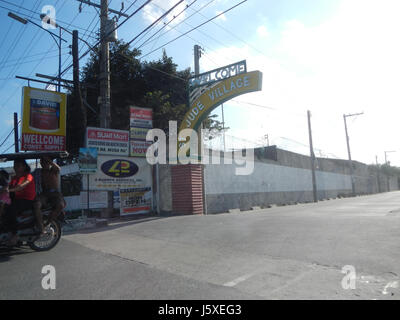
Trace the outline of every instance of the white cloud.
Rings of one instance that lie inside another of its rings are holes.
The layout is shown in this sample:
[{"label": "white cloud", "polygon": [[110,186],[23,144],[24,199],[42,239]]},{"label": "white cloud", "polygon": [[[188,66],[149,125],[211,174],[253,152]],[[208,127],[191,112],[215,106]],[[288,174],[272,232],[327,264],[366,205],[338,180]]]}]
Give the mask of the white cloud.
[{"label": "white cloud", "polygon": [[262,25],[257,28],[257,33],[261,38],[265,38],[269,36],[269,33],[266,27],[267,26]]},{"label": "white cloud", "polygon": [[[154,0],[144,7],[142,13],[143,18],[150,23],[152,23],[155,21],[178,2],[175,0]],[[166,16],[163,20],[166,23],[174,19],[171,25],[175,25],[185,19],[186,15],[186,11],[184,11],[188,1],[184,1],[180,4]]]},{"label": "white cloud", "polygon": [[[217,19],[218,20],[223,21],[227,21],[227,18],[225,14],[220,15]],[[216,15],[218,15],[222,13],[224,11],[216,11]]]},{"label": "white cloud", "polygon": [[[365,111],[365,115],[349,119],[349,130],[352,155],[355,160],[372,163],[376,154],[382,159],[384,150],[398,150],[397,154],[390,154],[393,164],[400,166],[400,144],[398,140],[398,119],[400,119],[400,58],[400,43],[397,39],[400,28],[400,20],[397,16],[400,11],[400,2],[396,0],[383,0],[378,2],[370,0],[345,0],[334,16],[320,25],[310,27],[298,20],[287,21],[278,35],[280,39],[273,47],[269,47],[265,56],[247,46],[224,48],[209,54],[210,60],[216,61],[220,67],[246,58],[249,70],[261,70],[263,74],[263,92],[251,94],[235,99],[258,104],[275,107],[276,111],[253,107],[247,105],[227,107],[226,110],[236,110],[243,126],[247,128],[247,136],[252,139],[260,136],[261,125],[265,126],[263,130],[277,137],[283,136],[308,144],[308,135],[306,110],[311,110],[315,147],[346,159],[347,155],[344,131],[343,114]],[[218,66],[202,60],[202,66],[205,71]],[[260,49],[261,44],[255,42],[254,46]]]}]

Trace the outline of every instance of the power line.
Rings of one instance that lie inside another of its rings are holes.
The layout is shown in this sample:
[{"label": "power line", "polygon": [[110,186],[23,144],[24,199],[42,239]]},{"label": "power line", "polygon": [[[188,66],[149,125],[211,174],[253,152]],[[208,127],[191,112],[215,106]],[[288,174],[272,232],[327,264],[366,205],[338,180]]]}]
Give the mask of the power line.
[{"label": "power line", "polygon": [[[41,61],[44,59],[42,58],[38,58],[40,59],[36,59],[27,61],[22,61],[18,63],[8,65],[4,65],[3,64],[2,69],[10,68],[11,67],[20,66],[20,65],[34,62]],[[53,55],[46,58],[57,58],[60,56],[58,55]],[[64,53],[66,54],[62,54],[61,56],[66,56],[70,54]],[[14,79],[12,78],[6,78],[9,79]]]},{"label": "power line", "polygon": [[176,19],[191,6],[196,2],[198,1],[196,0],[194,0],[188,5],[180,12],[176,15],[174,15],[172,19],[166,23],[156,32],[144,42],[139,46],[136,48],[139,49],[148,42],[156,35],[160,32]]},{"label": "power line", "polygon": [[[26,17],[34,17],[29,15],[19,11],[15,9],[13,9],[6,7],[0,5],[0,8],[10,11],[14,11],[20,15]],[[18,9],[24,10],[38,16],[42,13],[38,12],[22,7],[21,7]],[[72,27],[85,31],[90,31],[80,26],[70,24]],[[5,0],[0,0],[2,2],[9,4],[9,5],[18,6],[18,5],[11,3]],[[68,24],[68,22],[63,21],[57,18],[57,21],[61,22],[63,24]],[[66,1],[67,0],[64,0],[62,7],[65,5]],[[60,1],[61,0],[57,0],[57,2],[54,6]],[[97,38],[93,36],[91,36],[89,37],[95,38]],[[57,10],[59,11],[62,9],[60,8]]]},{"label": "power line", "polygon": [[[153,0],[148,0],[130,15],[120,24],[112,30],[110,30],[108,34],[104,35],[92,46],[95,47],[105,38],[106,38],[116,30],[122,26],[124,24],[137,13],[149,3]],[[89,53],[91,49],[89,49],[83,54],[79,57],[79,61]],[[67,71],[74,65],[71,64],[61,72],[61,76],[62,75]]]},{"label": "power line", "polygon": [[[3,45],[6,41],[5,40],[6,40],[8,35],[11,34],[10,32],[13,25],[14,25],[14,21],[13,20],[11,24],[10,24],[8,29],[6,33],[5,34],[4,40],[2,41],[1,40],[0,49],[1,49]],[[19,8],[22,6],[25,0],[22,0],[22,1],[19,6]]]},{"label": "power line", "polygon": [[[21,38],[26,27],[25,25],[22,29],[20,29],[19,37],[15,38],[15,44],[12,45],[12,49],[9,52],[9,53],[5,59],[5,60],[9,58]],[[25,50],[22,51],[22,53],[18,59],[18,63],[21,59],[25,57],[29,51],[29,49],[33,43],[38,34],[39,33],[36,33],[27,46]],[[18,71],[18,64],[16,64],[10,71],[8,75],[7,74],[7,78],[11,76],[17,69]],[[36,8],[40,6],[42,0],[37,0],[34,6],[34,8]],[[5,83],[2,83],[4,84],[0,86],[0,90],[4,88]],[[43,34],[42,33],[39,37],[39,41],[42,38]],[[4,63],[3,61],[1,69],[2,68],[4,67]]]},{"label": "power line", "polygon": [[163,45],[154,50],[153,50],[146,54],[141,57],[142,58],[143,58],[160,49],[177,40],[189,33],[212,21],[213,20],[226,13],[237,7],[247,1],[248,0],[244,0],[239,3],[233,6],[217,15],[210,19],[198,25],[190,30],[175,38],[169,41]]},{"label": "power line", "polygon": [[185,0],[180,0],[180,1],[176,3],[176,4],[163,14],[156,20],[136,36],[131,40],[127,43],[126,42],[125,46],[128,46],[137,39],[137,38],[156,24],[166,16],[180,4]]},{"label": "power line", "polygon": [[[53,44],[51,47],[43,57],[35,66],[29,74],[29,76],[33,73],[36,68],[41,64],[46,57],[48,53],[52,50],[55,44],[53,42]],[[9,100],[13,97],[19,88],[16,88],[8,98],[2,105],[3,106],[7,104]],[[66,4],[65,0],[59,9],[60,11],[63,6]],[[73,18],[73,19],[70,23],[71,25],[74,20],[75,20],[79,13]],[[58,2],[60,0],[57,0],[57,4]],[[69,28],[69,25],[68,26]],[[43,37],[43,34],[42,35]]]},{"label": "power line", "polygon": [[[183,34],[184,33],[177,29],[177,27],[183,23],[187,25],[192,28],[193,26],[185,22],[186,21],[193,16],[198,12],[202,10],[216,0],[211,0],[200,8],[196,10],[193,14],[181,21],[174,26],[171,26],[172,29],[170,29],[163,33],[155,39],[153,40],[146,40],[139,48],[145,45],[145,43],[150,44],[148,43],[154,42],[154,43],[151,49],[152,50],[159,39],[168,33],[173,29],[181,34]],[[189,35],[186,34],[187,37],[195,42],[199,44],[204,48],[207,48],[211,50],[210,48],[199,41],[195,39]],[[218,42],[218,40],[216,40],[211,36],[207,33],[206,36]],[[217,63],[216,63],[210,59],[213,63],[217,65]],[[201,30],[197,30],[200,32],[204,34]],[[158,6],[159,8],[163,10],[162,8]],[[194,10],[196,9],[191,9]]]}]

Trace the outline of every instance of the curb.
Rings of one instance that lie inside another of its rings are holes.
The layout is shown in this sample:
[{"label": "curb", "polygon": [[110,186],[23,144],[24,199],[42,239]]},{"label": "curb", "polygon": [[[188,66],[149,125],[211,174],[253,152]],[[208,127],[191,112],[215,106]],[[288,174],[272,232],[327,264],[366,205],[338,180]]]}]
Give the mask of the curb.
[{"label": "curb", "polygon": [[107,219],[87,218],[80,218],[76,219],[66,220],[64,225],[62,227],[62,232],[75,232],[73,231],[92,229],[104,227],[108,226],[108,223]]}]

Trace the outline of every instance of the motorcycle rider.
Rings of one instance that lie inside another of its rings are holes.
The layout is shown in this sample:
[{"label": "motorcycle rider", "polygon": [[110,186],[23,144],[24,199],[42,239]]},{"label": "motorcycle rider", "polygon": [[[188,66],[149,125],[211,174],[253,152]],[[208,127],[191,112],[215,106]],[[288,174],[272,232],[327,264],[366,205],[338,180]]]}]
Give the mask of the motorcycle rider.
[{"label": "motorcycle rider", "polygon": [[44,233],[43,218],[42,220],[41,208],[48,205],[51,205],[52,209],[50,220],[55,220],[64,207],[64,200],[61,192],[60,191],[60,168],[57,164],[53,162],[51,158],[45,156],[41,158],[40,163],[42,168],[36,173],[39,187],[40,185],[40,190],[38,190],[39,195],[34,203],[34,212],[37,219],[38,226],[41,232]]},{"label": "motorcycle rider", "polygon": [[36,197],[36,191],[34,179],[30,172],[31,170],[30,166],[22,159],[14,160],[14,170],[16,175],[12,179],[8,188],[11,198],[11,205],[6,207],[4,215],[4,219],[10,230],[11,236],[9,243],[10,246],[14,246],[18,243],[17,226],[17,214],[23,212],[23,211],[32,209],[34,201]]}]

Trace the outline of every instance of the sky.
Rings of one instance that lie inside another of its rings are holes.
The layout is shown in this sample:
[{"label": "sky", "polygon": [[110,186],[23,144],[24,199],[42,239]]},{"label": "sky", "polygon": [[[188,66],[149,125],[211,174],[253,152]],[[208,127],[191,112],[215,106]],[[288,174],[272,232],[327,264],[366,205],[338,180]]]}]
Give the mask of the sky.
[{"label": "sky", "polygon": [[[224,104],[224,115],[227,147],[240,146],[257,146],[269,143],[290,151],[309,154],[307,110],[310,110],[315,156],[348,159],[343,115],[364,113],[358,116],[347,117],[352,159],[369,164],[385,162],[385,154],[392,165],[400,166],[399,120],[400,44],[398,40],[400,1],[393,0],[248,0],[203,26],[168,44],[168,42],[237,4],[241,0],[185,0],[162,21],[170,23],[147,43],[142,44],[163,25],[159,24],[132,43],[132,47],[140,47],[142,61],[160,59],[163,47],[182,71],[189,67],[193,70],[193,45],[200,45],[204,52],[200,60],[200,71],[203,72],[246,59],[248,71],[258,70],[263,73],[263,91],[240,96]],[[13,113],[21,111],[21,89],[28,81],[15,79],[15,75],[35,77],[35,73],[56,75],[58,68],[58,47],[49,34],[30,23],[24,25],[8,17],[7,13],[11,11],[40,24],[39,15],[45,5],[54,5],[57,23],[70,30],[77,29],[81,37],[94,45],[99,24],[99,13],[95,8],[84,4],[80,13],[78,0],[0,0],[0,152],[12,152],[13,136],[1,144],[12,128]],[[126,41],[131,40],[179,0],[153,0],[118,29],[118,37]],[[120,11],[122,2],[128,14],[133,13],[145,0],[110,0],[110,8]],[[71,42],[70,34],[62,34],[68,42],[62,45],[62,70],[72,62],[68,46]],[[222,121],[222,107],[213,111]],[[211,143],[220,148],[223,139],[217,139]],[[80,43],[81,54],[87,50],[86,44]],[[71,70],[62,76],[71,80]],[[31,82],[31,86],[43,88],[42,84]],[[79,64],[84,66],[86,57]],[[122,16],[118,22],[125,21]]]}]

